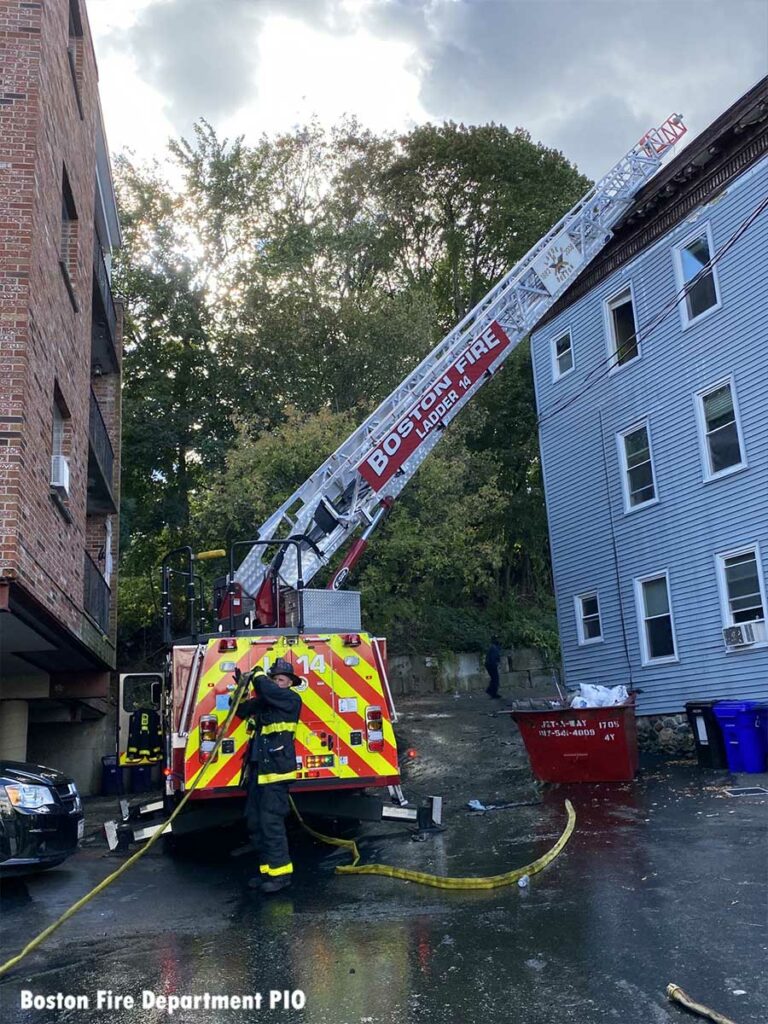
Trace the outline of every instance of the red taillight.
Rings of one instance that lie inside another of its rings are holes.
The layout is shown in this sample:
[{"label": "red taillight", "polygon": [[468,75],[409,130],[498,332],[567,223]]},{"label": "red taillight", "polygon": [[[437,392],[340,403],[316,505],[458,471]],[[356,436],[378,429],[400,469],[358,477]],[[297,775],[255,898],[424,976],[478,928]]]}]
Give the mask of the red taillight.
[{"label": "red taillight", "polygon": [[351,633],[343,636],[343,643],[345,646],[349,646],[353,647],[360,646],[361,640],[359,634]]},{"label": "red taillight", "polygon": [[183,782],[185,775],[185,749],[181,747],[173,747],[171,754],[171,765],[172,771],[169,777],[171,786],[173,791],[183,787]]},{"label": "red taillight", "polygon": [[383,730],[382,709],[378,706],[368,706],[365,713],[367,746],[369,751],[376,752],[382,751],[384,746],[383,737]]},{"label": "red taillight", "polygon": [[230,637],[226,638],[222,638],[219,643],[219,651],[235,651],[237,648],[237,639],[234,637]]},{"label": "red taillight", "polygon": [[209,715],[201,716],[199,723],[199,760],[203,763],[209,761],[215,745],[218,731],[218,722],[215,716]]},{"label": "red taillight", "polygon": [[418,751],[414,748],[409,748],[406,752],[407,757],[410,759],[414,759],[418,757]]}]

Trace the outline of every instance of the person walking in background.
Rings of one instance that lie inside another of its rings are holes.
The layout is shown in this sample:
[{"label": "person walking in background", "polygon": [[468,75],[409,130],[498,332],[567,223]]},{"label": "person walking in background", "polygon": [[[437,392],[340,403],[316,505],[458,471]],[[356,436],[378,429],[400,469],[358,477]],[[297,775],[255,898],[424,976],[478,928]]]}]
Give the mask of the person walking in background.
[{"label": "person walking in background", "polygon": [[493,636],[485,658],[485,668],[489,675],[490,679],[486,692],[492,699],[500,699],[499,688],[499,667],[501,655],[500,641],[498,636]]}]

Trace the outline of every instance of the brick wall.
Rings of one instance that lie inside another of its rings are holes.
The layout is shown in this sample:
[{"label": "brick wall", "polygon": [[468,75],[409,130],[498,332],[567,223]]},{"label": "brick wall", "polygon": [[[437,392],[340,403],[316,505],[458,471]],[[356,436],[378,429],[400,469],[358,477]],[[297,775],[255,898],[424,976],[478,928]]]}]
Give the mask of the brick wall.
[{"label": "brick wall", "polygon": [[[95,59],[82,1],[82,39],[69,40],[69,0],[48,0],[44,3],[0,0],[0,365],[0,573],[14,577],[72,632],[83,637],[83,553],[89,540],[86,508],[89,432],[92,260],[97,128],[99,113]],[[62,505],[53,499],[50,486],[54,396],[69,418],[65,420],[65,446],[70,468],[69,498]],[[119,377],[94,379],[105,402],[103,411],[116,456],[116,481],[119,473]],[[67,180],[70,210],[67,224],[62,220],[63,182]],[[76,89],[67,52],[72,43],[78,82]]]}]

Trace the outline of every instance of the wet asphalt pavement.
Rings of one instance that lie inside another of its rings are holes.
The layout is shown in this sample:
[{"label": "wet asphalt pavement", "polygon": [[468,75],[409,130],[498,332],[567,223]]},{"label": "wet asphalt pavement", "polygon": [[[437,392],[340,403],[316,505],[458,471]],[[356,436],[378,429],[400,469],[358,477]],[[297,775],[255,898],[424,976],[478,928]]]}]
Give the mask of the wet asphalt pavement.
[{"label": "wet asphalt pavement", "polygon": [[[634,784],[559,787],[538,785],[532,777],[516,729],[507,718],[493,718],[485,696],[415,698],[401,704],[400,744],[418,751],[404,768],[407,793],[414,798],[440,792],[445,798],[445,831],[415,843],[410,829],[391,824],[360,827],[362,858],[445,875],[492,875],[531,862],[554,843],[565,825],[564,796],[570,797],[577,811],[576,832],[562,855],[527,886],[475,892],[448,892],[383,878],[334,876],[334,867],[349,857],[292,830],[296,882],[288,892],[269,898],[247,891],[248,858],[231,859],[214,850],[193,860],[174,860],[154,850],[0,982],[0,1016],[5,1024],[164,1021],[238,1024],[262,1019],[278,1024],[398,1024],[450,1022],[681,1024],[693,1018],[664,998],[669,981],[740,1024],[768,1022],[768,799],[727,797],[722,789],[733,781],[729,773],[701,772],[692,761],[645,767]],[[29,880],[4,883],[0,900],[0,961],[4,961],[118,864],[96,837],[62,867]],[[142,1010],[142,990],[163,994],[264,994],[263,1010]],[[85,994],[92,1008],[60,1011],[21,1009],[21,989],[41,994]],[[136,1008],[99,1012],[94,1008],[99,988],[135,997]],[[305,1009],[268,1009],[270,991],[303,991]],[[517,802],[527,805],[475,814],[465,806],[474,797],[486,803]]]}]

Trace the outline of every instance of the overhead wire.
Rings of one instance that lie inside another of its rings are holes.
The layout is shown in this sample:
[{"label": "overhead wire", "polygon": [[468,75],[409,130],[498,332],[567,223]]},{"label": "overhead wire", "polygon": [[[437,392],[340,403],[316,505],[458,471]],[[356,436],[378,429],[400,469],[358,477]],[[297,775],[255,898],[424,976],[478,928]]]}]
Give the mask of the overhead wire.
[{"label": "overhead wire", "polygon": [[583,386],[576,394],[569,396],[551,410],[545,410],[538,419],[538,427],[542,426],[577,402],[619,365],[619,358],[633,342],[639,343],[647,340],[694,288],[743,236],[768,205],[767,194],[747,216],[730,236],[693,278],[677,291],[658,312],[626,339],[621,348],[599,362],[585,377]]}]

